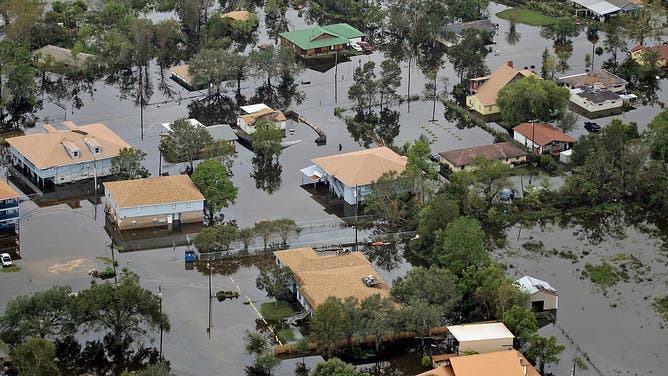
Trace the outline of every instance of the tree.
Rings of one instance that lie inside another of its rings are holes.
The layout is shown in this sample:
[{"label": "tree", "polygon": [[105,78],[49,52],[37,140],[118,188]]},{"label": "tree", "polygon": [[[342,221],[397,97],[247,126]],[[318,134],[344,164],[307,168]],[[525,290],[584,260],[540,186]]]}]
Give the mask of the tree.
[{"label": "tree", "polygon": [[457,278],[450,270],[439,268],[432,264],[429,268],[417,267],[410,269],[403,278],[399,277],[393,281],[391,293],[394,298],[399,302],[403,304],[410,304],[415,301],[424,301],[431,306],[437,307],[441,313],[442,317],[453,320],[460,316],[459,308],[461,300],[461,295],[458,289]]},{"label": "tree", "polygon": [[267,338],[262,333],[255,331],[246,331],[244,338],[244,348],[245,352],[251,355],[255,355],[255,360],[252,366],[247,367],[248,374],[261,375],[271,375],[273,369],[280,364],[280,360],[274,354],[267,341]]},{"label": "tree", "polygon": [[373,191],[365,200],[364,213],[370,215],[377,219],[376,228],[379,232],[390,232],[403,231],[414,227],[415,216],[419,208],[419,204],[414,201],[409,193],[412,182],[395,174],[397,173],[393,171],[383,175],[373,184]]},{"label": "tree", "polygon": [[359,307],[360,326],[363,328],[363,334],[373,336],[376,352],[380,352],[380,346],[384,337],[395,332],[395,328],[397,321],[397,313],[394,302],[388,298],[382,299],[379,293],[366,298],[360,302]]},{"label": "tree", "polygon": [[[220,87],[222,82],[230,78],[231,74],[226,58],[230,53],[223,49],[201,49],[190,61],[188,70],[192,77],[193,81],[198,84],[206,84],[209,91],[209,95],[220,95]],[[213,94],[210,90],[214,90]]]},{"label": "tree", "polygon": [[594,70],[595,64],[595,47],[599,40],[599,36],[600,26],[596,23],[591,23],[588,28],[586,33],[588,41],[592,44],[592,53],[590,58],[592,59],[590,64],[591,66],[591,70]]},{"label": "tree", "polygon": [[462,35],[458,43],[446,49],[448,58],[459,77],[461,84],[465,84],[472,78],[478,77],[486,75],[489,71],[485,63],[485,59],[489,51],[485,45],[485,39],[483,34],[476,29],[470,28],[463,31]]},{"label": "tree", "polygon": [[559,363],[559,358],[558,356],[566,347],[557,343],[556,337],[552,336],[548,338],[542,337],[538,335],[533,335],[530,340],[530,346],[526,353],[527,358],[534,363],[539,363],[539,370],[541,374],[545,374],[545,365],[551,363]]},{"label": "tree", "polygon": [[[375,69],[375,64],[372,60],[361,66],[356,67],[353,73],[353,83],[348,91],[348,97],[356,103],[355,108],[358,114],[367,116],[367,117],[372,115],[372,107],[375,103],[378,90],[378,82],[374,71]],[[389,88],[384,88],[384,90],[389,90]]]},{"label": "tree", "polygon": [[[619,17],[612,17],[604,23],[604,27],[603,27],[606,37],[603,42],[605,49],[605,51],[612,54],[611,59],[611,64],[607,64],[614,69],[611,70],[615,73],[617,65],[617,54],[618,50],[626,48],[627,41],[624,35],[623,24],[623,19]],[[605,70],[610,67],[604,66]]]},{"label": "tree", "polygon": [[277,160],[282,152],[281,140],[283,136],[283,132],[274,122],[260,121],[256,124],[255,131],[252,135],[252,148],[258,158],[262,161],[270,161]]},{"label": "tree", "polygon": [[159,362],[161,363],[151,364],[147,365],[144,369],[138,372],[137,376],[174,376],[170,371],[170,366],[165,362]]},{"label": "tree", "polygon": [[255,229],[251,227],[247,227],[249,228],[242,228],[237,230],[237,236],[238,240],[242,243],[243,247],[244,250],[248,250],[249,246],[252,244],[253,240],[256,236]]},{"label": "tree", "polygon": [[[381,64],[381,69],[380,76],[376,84],[379,96],[379,100],[380,110],[383,111],[383,105],[387,106],[392,101],[399,97],[397,90],[401,83],[401,69],[397,61],[390,59],[385,59]],[[354,86],[356,82],[352,85]]]},{"label": "tree", "polygon": [[415,300],[408,305],[402,306],[400,311],[401,321],[405,330],[417,333],[421,336],[421,342],[423,348],[424,346],[424,336],[429,336],[432,329],[442,323],[442,313],[438,306],[430,305],[425,300]]},{"label": "tree", "polygon": [[574,129],[578,119],[577,115],[575,113],[568,111],[563,111],[559,117],[555,125],[560,130],[565,133],[572,131]]},{"label": "tree", "polygon": [[219,225],[207,227],[202,229],[199,234],[197,234],[193,240],[193,243],[198,250],[204,253],[222,250],[229,251],[231,243],[237,238],[237,227],[226,224],[224,225]]},{"label": "tree", "polygon": [[409,245],[410,251],[425,261],[431,263],[435,262],[435,255],[441,252],[435,241],[436,235],[440,230],[444,230],[450,222],[459,216],[459,206],[457,202],[449,197],[446,192],[439,192],[418,212],[418,223],[417,230],[419,237],[410,241]]},{"label": "tree", "polygon": [[3,2],[1,12],[6,22],[6,35],[8,39],[30,47],[32,41],[31,34],[34,25],[44,12],[45,2],[34,0],[10,0],[12,1]]},{"label": "tree", "polygon": [[653,158],[661,161],[668,162],[668,110],[663,110],[647,125],[650,130],[647,136],[648,141],[651,143],[651,153]]},{"label": "tree", "polygon": [[465,321],[499,320],[503,318],[503,313],[515,305],[526,308],[529,304],[529,296],[521,290],[515,282],[507,278],[503,266],[497,263],[491,262],[482,267],[470,266],[463,271],[459,284],[463,296],[462,303],[463,311],[462,316]]},{"label": "tree", "polygon": [[55,362],[56,353],[54,344],[50,341],[42,338],[29,338],[11,351],[11,357],[15,364],[18,371],[18,376],[55,376],[60,374]]},{"label": "tree", "polygon": [[210,227],[215,224],[216,214],[223,208],[234,203],[239,189],[233,185],[225,166],[216,160],[211,159],[201,162],[194,170],[192,176],[192,180],[202,193],[205,198],[205,209],[208,215],[208,223]]},{"label": "tree", "polygon": [[269,266],[261,269],[260,273],[256,279],[256,284],[257,288],[266,292],[267,296],[275,300],[274,304],[277,308],[278,299],[284,298],[287,294],[290,283],[292,279],[292,272],[286,267],[281,267],[273,263]]},{"label": "tree", "polygon": [[557,86],[553,81],[547,80],[542,80],[531,76],[523,78],[511,83],[500,90],[497,97],[497,105],[499,106],[504,126],[511,128],[523,122],[532,120],[545,121],[549,120],[555,113],[560,113],[564,111],[569,99],[569,92],[567,88]]},{"label": "tree", "polygon": [[636,11],[623,15],[623,24],[627,37],[636,41],[638,44],[643,45],[645,40],[654,36],[660,33],[666,14],[666,12],[660,4],[650,2],[650,3],[645,6],[639,7]]},{"label": "tree", "polygon": [[555,44],[564,45],[570,43],[570,38],[577,36],[579,32],[577,26],[576,19],[571,16],[559,17],[555,23],[545,31],[548,37],[555,40]]},{"label": "tree", "polygon": [[28,122],[27,114],[32,113],[36,101],[35,94],[35,76],[37,72],[31,63],[31,56],[28,44],[21,44],[7,40],[2,40],[0,43],[0,126],[5,127],[11,124],[14,128],[18,128],[20,124]]},{"label": "tree", "polygon": [[254,230],[255,234],[262,239],[263,243],[263,250],[267,249],[268,242],[272,235],[276,234],[276,227],[273,221],[266,220],[262,220],[255,223]]},{"label": "tree", "polygon": [[440,233],[437,237],[437,241],[443,246],[440,254],[436,255],[439,265],[449,270],[454,274],[458,276],[463,274],[464,270],[471,266],[478,268],[490,263],[490,258],[485,248],[484,240],[485,236],[480,227],[480,223],[475,219],[464,216],[453,220],[446,228],[444,232]]},{"label": "tree", "polygon": [[202,151],[214,144],[214,141],[206,128],[196,124],[192,124],[185,119],[178,119],[171,124],[171,128],[167,136],[162,138],[159,146],[163,156],[168,163],[181,163],[185,162],[189,163],[191,170],[194,168],[194,161],[198,159],[201,155]]},{"label": "tree", "polygon": [[534,313],[531,309],[522,307],[517,305],[514,305],[503,314],[503,324],[515,335],[516,343],[516,348],[519,349],[525,344],[529,342],[534,335],[537,334],[538,326],[536,317]]},{"label": "tree", "polygon": [[424,90],[424,99],[432,101],[432,117],[431,122],[435,121],[435,117],[436,101],[444,99],[447,94],[447,86],[449,81],[447,77],[441,77],[440,81],[442,88],[439,89],[438,84],[439,81],[438,76],[438,71],[436,70],[425,72],[425,78],[426,80]]},{"label": "tree", "polygon": [[294,53],[290,50],[281,46],[277,47],[273,45],[265,45],[263,48],[251,51],[249,55],[250,63],[257,78],[264,78],[267,89],[273,89],[272,79],[283,75],[287,78],[291,78],[300,73],[304,69],[295,59]]},{"label": "tree", "polygon": [[341,341],[346,338],[347,315],[344,310],[343,305],[339,299],[330,296],[321,304],[316,308],[310,324],[310,339],[317,344],[318,352],[329,358],[338,351]]},{"label": "tree", "polygon": [[281,239],[284,246],[287,246],[289,238],[293,236],[297,235],[301,232],[301,228],[293,219],[287,218],[281,218],[274,221],[273,220],[276,231]]},{"label": "tree", "polygon": [[343,361],[337,358],[331,358],[323,362],[318,363],[313,371],[312,376],[369,376],[369,374],[356,371],[354,366]]},{"label": "tree", "polygon": [[145,178],[150,176],[149,171],[142,164],[147,154],[139,149],[131,148],[123,148],[119,150],[119,154],[111,159],[111,173],[119,180],[125,180]]}]

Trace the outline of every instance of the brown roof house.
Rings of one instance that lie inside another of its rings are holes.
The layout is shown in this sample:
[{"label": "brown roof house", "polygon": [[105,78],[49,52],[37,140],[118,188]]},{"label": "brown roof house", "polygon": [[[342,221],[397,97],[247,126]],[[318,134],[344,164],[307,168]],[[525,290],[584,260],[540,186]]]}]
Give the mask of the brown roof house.
[{"label": "brown roof house", "polygon": [[204,197],[188,175],[175,175],[173,176],[163,176],[103,183],[105,191],[107,219],[121,230],[149,227],[165,226],[171,229],[174,224],[193,223],[203,223],[203,211]]},{"label": "brown roof house", "polygon": [[368,297],[378,294],[383,298],[390,298],[390,287],[385,283],[362,253],[356,252],[339,255],[323,256],[318,255],[311,247],[274,252],[278,266],[289,268],[293,275],[293,280],[289,287],[290,290],[305,310],[312,312],[330,296],[342,299],[349,297],[354,297],[361,301]]},{"label": "brown roof house", "polygon": [[373,190],[373,184],[385,174],[393,172],[399,175],[405,170],[407,161],[406,157],[400,155],[386,147],[379,147],[364,150],[317,158],[311,161],[315,164],[300,170],[307,177],[309,183],[324,182],[328,185],[331,192],[344,200],[344,213],[352,213],[357,203],[363,201]]},{"label": "brown roof house", "polygon": [[605,70],[595,70],[595,71],[562,77],[557,81],[570,89],[570,108],[588,118],[592,118],[613,115],[621,113],[623,109],[623,99],[621,95],[625,94],[627,82],[619,77]]},{"label": "brown roof house", "polygon": [[256,124],[261,121],[267,121],[275,123],[283,132],[284,136],[285,134],[287,118],[281,111],[275,110],[264,104],[255,104],[253,105],[241,106],[242,114],[237,117],[237,127],[249,135],[255,132]]},{"label": "brown roof house", "polygon": [[416,376],[540,376],[539,372],[533,367],[523,354],[515,350],[505,350],[480,354],[461,356],[456,356],[448,355],[432,370],[422,373]]},{"label": "brown roof house", "polygon": [[34,183],[44,187],[45,183],[61,184],[111,175],[111,159],[119,154],[120,149],[132,147],[104,124],[99,123],[82,126],[78,126],[71,122],[64,122],[65,129],[57,129],[51,125],[43,125],[45,133],[37,133],[5,139],[9,144],[9,148],[12,164],[18,171]]},{"label": "brown roof house", "polygon": [[631,58],[641,65],[645,64],[645,54],[647,50],[653,50],[658,54],[657,65],[663,68],[668,68],[668,44],[664,42],[664,44],[648,47],[641,45],[637,45],[631,49]]},{"label": "brown roof house", "polygon": [[500,90],[512,82],[528,76],[536,76],[533,72],[526,70],[519,71],[513,68],[513,62],[508,60],[508,63],[499,67],[489,76],[475,78],[470,81],[470,88],[471,95],[467,96],[466,102],[469,109],[478,113],[484,116],[492,116],[500,113],[500,109],[496,104],[497,95]]},{"label": "brown roof house", "polygon": [[176,81],[180,85],[190,91],[201,90],[207,87],[207,83],[195,82],[192,76],[189,71],[189,65],[185,64],[169,68],[171,75],[172,80]]},{"label": "brown roof house", "polygon": [[515,140],[538,154],[550,154],[557,155],[561,152],[571,149],[573,144],[576,140],[572,137],[549,125],[538,123],[523,123],[513,128]]},{"label": "brown roof house", "polygon": [[472,170],[474,160],[478,158],[483,158],[489,160],[499,160],[507,164],[512,165],[526,162],[527,153],[523,150],[515,145],[511,142],[504,142],[494,144],[454,150],[439,153],[441,163],[447,165],[452,171],[467,170]]}]

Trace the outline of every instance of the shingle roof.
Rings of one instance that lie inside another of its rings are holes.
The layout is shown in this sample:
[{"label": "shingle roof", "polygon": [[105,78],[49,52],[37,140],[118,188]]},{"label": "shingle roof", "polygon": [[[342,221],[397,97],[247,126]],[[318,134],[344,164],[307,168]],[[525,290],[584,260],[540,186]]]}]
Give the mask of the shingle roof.
[{"label": "shingle roof", "polygon": [[365,34],[351,26],[343,23],[324,26],[316,26],[311,28],[303,29],[280,33],[281,37],[289,41],[300,48],[306,50],[349,43],[351,38],[363,37]]},{"label": "shingle roof", "polygon": [[311,160],[316,164],[322,168],[326,173],[335,177],[349,187],[353,187],[357,185],[365,185],[370,184],[378,180],[384,174],[393,171],[400,175],[405,170],[407,159],[386,147],[379,147],[359,151],[318,158]]},{"label": "shingle roof", "polygon": [[605,88],[599,88],[588,86],[590,87],[580,87],[569,90],[573,94],[579,96],[595,104],[604,103],[610,101],[620,100],[621,98],[618,94],[609,90]]},{"label": "shingle roof", "polygon": [[251,13],[247,11],[231,11],[220,16],[223,18],[229,18],[235,21],[246,21],[250,19],[251,15]]},{"label": "shingle roof", "polygon": [[171,176],[163,176],[140,179],[108,182],[103,183],[105,190],[119,208],[123,208],[196,201],[203,201],[204,197],[188,175],[175,175]]},{"label": "shingle roof", "polygon": [[[555,141],[568,142],[575,142],[576,139],[568,135],[549,125],[538,123],[534,123],[533,128],[531,123],[523,123],[513,128],[513,131],[519,133],[528,139],[533,141],[537,144],[543,146]],[[532,140],[532,135],[535,135],[535,140]]]},{"label": "shingle roof", "polygon": [[0,180],[0,200],[4,200],[12,198],[17,198],[19,195],[19,193],[11,187],[8,183],[1,179]]},{"label": "shingle roof", "polygon": [[230,125],[224,124],[220,124],[218,125],[214,125],[206,127],[207,130],[214,140],[221,141],[235,141],[239,138]]},{"label": "shingle roof", "polygon": [[73,55],[71,50],[53,45],[47,45],[32,52],[33,56],[43,61],[50,56],[53,61],[70,66],[81,67],[86,60],[95,56],[95,55],[84,53],[78,53]]},{"label": "shingle roof", "polygon": [[439,155],[448,161],[454,166],[459,167],[471,165],[475,159],[481,157],[489,160],[493,160],[510,158],[514,158],[527,155],[527,153],[510,142],[504,142],[502,143],[492,144],[469,148],[460,149],[439,153]]},{"label": "shingle roof", "polygon": [[[41,170],[57,166],[61,166],[114,157],[118,154],[120,149],[132,147],[104,124],[99,123],[82,126],[77,126],[71,122],[62,122],[70,129],[64,130],[58,130],[49,125],[43,126],[47,133],[38,133],[9,138],[5,140],[22,155]],[[96,155],[92,153],[85,141],[86,139],[93,140],[101,145],[101,153]],[[80,154],[78,158],[71,158],[65,146],[78,148]]]},{"label": "shingle roof", "polygon": [[606,86],[626,85],[627,81],[605,70],[601,69],[585,73],[567,76],[559,78],[558,81],[564,83],[573,88],[583,86],[601,85]]},{"label": "shingle roof", "polygon": [[284,121],[287,119],[284,114],[280,111],[269,108],[265,108],[254,112],[244,115],[239,116],[249,125],[254,125],[257,121],[264,120],[274,122],[278,121],[279,122]]},{"label": "shingle roof", "polygon": [[653,49],[659,53],[659,59],[668,60],[668,44],[661,44],[656,46],[646,47],[641,45],[637,45],[631,49],[631,52],[634,52],[646,49],[647,48]]},{"label": "shingle roof", "polygon": [[[291,270],[295,279],[300,287],[300,291],[314,309],[324,302],[328,297],[332,296],[342,299],[351,296],[361,300],[379,293],[383,299],[390,297],[389,288],[361,252],[356,252],[342,255],[320,256],[311,248],[300,248],[289,250],[273,252],[275,256],[286,266]],[[380,284],[374,287],[367,286],[362,282],[362,278],[369,276],[373,275]]]},{"label": "shingle roof", "polygon": [[476,94],[482,105],[489,106],[494,105],[496,102],[498,92],[517,77],[521,78],[534,75],[534,73],[528,70],[518,71],[506,64],[504,64],[496,69],[489,77],[489,79],[480,86]]},{"label": "shingle roof", "polygon": [[189,65],[187,64],[185,65],[176,66],[169,68],[170,72],[175,75],[179,78],[187,83],[191,84],[192,82],[192,77],[190,73],[189,72]]},{"label": "shingle roof", "polygon": [[523,366],[526,366],[526,376],[541,376],[538,372],[521,353],[515,350],[506,350],[495,352],[462,356],[448,357],[449,364],[438,367],[434,369],[417,375],[418,376],[491,376],[525,376]]}]

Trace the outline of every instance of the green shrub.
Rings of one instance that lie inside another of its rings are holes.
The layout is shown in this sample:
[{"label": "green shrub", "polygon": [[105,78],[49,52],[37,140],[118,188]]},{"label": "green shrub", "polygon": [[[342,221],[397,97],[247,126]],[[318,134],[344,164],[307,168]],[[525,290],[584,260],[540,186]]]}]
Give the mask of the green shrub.
[{"label": "green shrub", "polygon": [[432,361],[430,356],[426,355],[425,354],[422,358],[421,363],[423,367],[431,367],[433,366]]},{"label": "green shrub", "polygon": [[582,273],[584,277],[588,277],[592,282],[604,288],[606,288],[615,285],[619,281],[620,277],[618,269],[614,265],[604,262],[600,265],[593,265],[588,263],[585,265],[585,269]]}]

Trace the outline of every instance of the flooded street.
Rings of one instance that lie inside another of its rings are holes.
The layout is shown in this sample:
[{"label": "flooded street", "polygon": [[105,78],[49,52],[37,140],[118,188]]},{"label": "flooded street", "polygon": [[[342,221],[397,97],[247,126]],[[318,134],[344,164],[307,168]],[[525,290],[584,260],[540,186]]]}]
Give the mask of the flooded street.
[{"label": "flooded street", "polygon": [[[543,328],[540,334],[557,336],[560,343],[567,346],[558,366],[552,369],[555,375],[569,375],[575,355],[583,359],[587,355],[595,367],[579,371],[577,375],[665,375],[668,368],[666,330],[651,306],[654,297],[667,291],[668,283],[668,261],[663,240],[638,230],[629,223],[622,223],[626,236],[619,238],[606,236],[599,242],[591,242],[585,235],[589,230],[578,225],[523,228],[515,227],[507,230],[508,244],[504,249],[493,251],[495,258],[507,265],[509,277],[518,278],[526,274],[548,281],[560,292],[557,326]],[[155,291],[162,287],[164,308],[172,323],[172,331],[164,335],[164,351],[177,375],[213,375],[217,374],[242,375],[251,358],[242,351],[244,331],[258,327],[258,315],[247,302],[261,303],[271,301],[254,285],[258,270],[253,262],[230,263],[224,273],[216,272],[212,277],[213,290],[239,290],[240,298],[221,302],[213,301],[211,339],[208,335],[208,276],[196,270],[185,270],[182,246],[154,250],[116,254],[121,266],[140,274],[142,286]],[[320,127],[327,135],[327,145],[316,146],[316,133],[304,124],[293,124],[295,131],[286,140],[300,142],[286,148],[280,158],[280,183],[272,193],[259,188],[252,174],[252,152],[242,146],[237,147],[238,155],[234,163],[232,181],[240,189],[235,204],[223,210],[226,220],[236,220],[240,227],[252,226],[258,220],[288,217],[298,221],[338,221],[336,217],[301,187],[303,174],[299,170],[312,164],[310,159],[340,153],[362,149],[348,133],[344,121],[334,115],[334,107],[351,108],[346,92],[352,84],[353,69],[368,61],[383,62],[382,51],[354,57],[339,65],[337,77],[333,68],[325,73],[307,69],[296,79],[306,96],[305,101],[293,109]],[[69,284],[76,291],[89,286],[88,270],[103,266],[98,256],[111,257],[110,240],[104,230],[104,206],[83,201],[77,210],[64,205],[41,208],[29,201],[21,203],[21,224],[22,272],[1,274],[0,309],[13,296],[46,289],[54,285]],[[144,111],[144,137],[140,135],[140,110],[131,100],[121,99],[117,88],[96,83],[93,97],[83,95],[83,108],[64,111],[53,103],[47,103],[38,114],[44,123],[70,120],[80,125],[102,122],[133,146],[147,153],[145,165],[154,176],[158,175],[160,163],[158,148],[163,123],[188,116],[188,105],[192,99],[204,97],[204,92],[189,92],[168,78],[167,85],[175,92],[172,99],[157,90],[158,67],[152,66],[151,77],[155,91]],[[418,101],[394,106],[401,114],[401,129],[395,145],[414,140],[424,133],[432,134],[432,152],[490,144],[494,138],[481,128],[460,129],[443,118],[443,106],[437,103],[436,122],[431,122],[432,102]],[[492,49],[501,51],[498,55],[488,54],[487,63],[490,71],[512,59],[516,68],[533,67],[539,72],[541,51],[553,43],[539,35],[539,28],[518,24],[519,41],[511,45],[505,38],[510,23],[493,15],[507,7],[492,3],[489,8],[490,20],[500,25]],[[651,270],[638,281],[621,282],[604,292],[580,275],[586,263],[596,264],[621,253],[638,257]],[[390,282],[410,269],[410,263],[390,253],[371,258],[383,280]],[[409,352],[382,362],[383,374],[411,375],[421,371],[419,354]],[[584,55],[591,52],[591,45],[582,33],[573,40],[574,53],[569,62],[570,70],[556,76],[579,73],[584,70]],[[625,122],[637,121],[641,132],[661,108],[656,105],[640,107],[620,116]],[[354,229],[304,233],[292,243],[353,237]],[[414,66],[411,70],[411,95],[423,93],[425,76]],[[298,359],[282,361],[275,374],[281,376],[293,375]],[[450,78],[450,89],[458,78],[447,59],[438,75]],[[305,20],[291,9],[286,13],[292,29],[305,26]],[[546,254],[533,254],[521,246],[528,242],[542,242]],[[399,93],[408,93],[408,62],[402,62],[403,78]],[[251,97],[258,82],[251,79],[242,83],[244,96]],[[185,166],[162,163],[162,171],[177,175]],[[262,16],[260,16],[259,43],[269,43]],[[570,134],[576,137],[586,133],[581,116],[576,129]],[[306,357],[306,363],[312,368],[322,357]],[[659,93],[659,101],[668,102],[668,89]],[[559,256],[560,251],[577,255],[576,260]],[[151,14],[153,21],[166,18],[169,14]],[[596,120],[606,126],[613,117]],[[609,56],[596,56],[597,66]],[[27,132],[41,132],[40,127]]]}]

